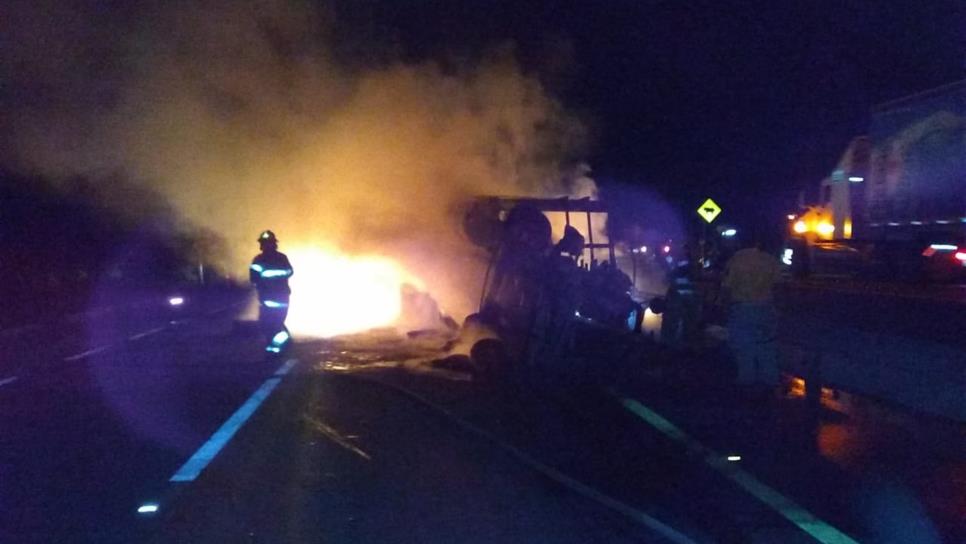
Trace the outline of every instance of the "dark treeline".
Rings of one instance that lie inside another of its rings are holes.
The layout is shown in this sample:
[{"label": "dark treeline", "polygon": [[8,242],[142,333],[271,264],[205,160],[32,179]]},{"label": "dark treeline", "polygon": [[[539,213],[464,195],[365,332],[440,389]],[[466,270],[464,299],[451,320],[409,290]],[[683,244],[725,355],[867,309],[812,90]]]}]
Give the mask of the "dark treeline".
[{"label": "dark treeline", "polygon": [[[211,233],[189,233],[178,227],[176,215],[161,196],[144,187],[118,179],[94,180],[78,177],[52,183],[42,178],[0,171],[0,283],[6,310],[0,314],[0,327],[11,326],[87,308],[96,289],[123,292],[155,292],[200,282],[199,264],[214,261],[221,250],[219,239]],[[213,270],[206,268],[206,281],[218,281]]]}]

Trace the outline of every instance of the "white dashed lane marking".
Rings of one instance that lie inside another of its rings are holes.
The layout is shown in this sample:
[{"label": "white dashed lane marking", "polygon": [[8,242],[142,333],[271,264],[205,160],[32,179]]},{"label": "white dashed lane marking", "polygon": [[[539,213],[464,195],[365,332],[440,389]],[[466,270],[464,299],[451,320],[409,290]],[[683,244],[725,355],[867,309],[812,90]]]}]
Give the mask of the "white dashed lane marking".
[{"label": "white dashed lane marking", "polygon": [[747,492],[788,520],[821,544],[859,544],[855,540],[819,518],[787,497],[766,485],[749,473],[739,468],[729,459],[705,446],[687,434],[673,423],[636,400],[627,398],[620,398],[622,405],[629,411],[668,437],[683,445],[690,451],[700,455],[708,466],[732,481]]},{"label": "white dashed lane marking", "polygon": [[91,349],[78,354],[67,357],[64,358],[64,361],[69,362],[79,360],[92,355],[105,351],[111,347],[109,346],[103,346]]},{"label": "white dashed lane marking", "polygon": [[128,338],[131,340],[137,340],[159,332],[165,329],[165,326],[161,326],[156,328],[133,335]]}]

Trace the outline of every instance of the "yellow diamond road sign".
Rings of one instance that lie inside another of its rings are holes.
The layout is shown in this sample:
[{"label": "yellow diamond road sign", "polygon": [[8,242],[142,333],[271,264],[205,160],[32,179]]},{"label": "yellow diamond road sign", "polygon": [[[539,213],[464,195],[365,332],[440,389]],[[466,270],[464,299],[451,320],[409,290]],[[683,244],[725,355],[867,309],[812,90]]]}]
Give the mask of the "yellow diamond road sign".
[{"label": "yellow diamond road sign", "polygon": [[712,223],[722,210],[710,197],[698,208],[697,213],[708,223]]}]

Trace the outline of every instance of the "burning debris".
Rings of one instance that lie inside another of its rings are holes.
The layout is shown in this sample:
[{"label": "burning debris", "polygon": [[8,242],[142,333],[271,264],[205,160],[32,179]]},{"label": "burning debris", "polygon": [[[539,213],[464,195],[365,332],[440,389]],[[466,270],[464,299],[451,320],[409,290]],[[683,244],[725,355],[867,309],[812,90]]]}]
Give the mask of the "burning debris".
[{"label": "burning debris", "polygon": [[296,246],[289,253],[293,266],[299,271],[291,279],[293,293],[288,324],[293,333],[304,336],[327,337],[392,326],[401,316],[403,307],[401,294],[405,286],[421,286],[421,282],[407,272],[397,263],[387,258],[376,256],[351,256],[336,251],[313,247]]},{"label": "burning debris", "polygon": [[[407,307],[398,323],[408,325],[409,333],[388,341],[371,335],[367,350],[379,345],[378,363],[359,356],[360,346],[346,352],[347,360],[332,362],[339,370],[392,366],[416,373],[427,373],[449,379],[498,379],[523,373],[562,372],[582,352],[610,353],[616,349],[628,352],[625,332],[639,331],[644,315],[642,306],[630,297],[630,278],[611,263],[617,253],[611,242],[585,242],[583,235],[569,224],[571,215],[607,212],[598,201],[561,199],[482,199],[468,211],[464,225],[470,240],[487,248],[491,255],[491,269],[484,282],[480,310],[466,318],[459,330],[439,312],[439,308],[428,294],[404,285],[401,297]],[[550,222],[543,211],[565,211],[568,224],[558,244],[552,243]],[[616,360],[626,353],[616,353]]]}]

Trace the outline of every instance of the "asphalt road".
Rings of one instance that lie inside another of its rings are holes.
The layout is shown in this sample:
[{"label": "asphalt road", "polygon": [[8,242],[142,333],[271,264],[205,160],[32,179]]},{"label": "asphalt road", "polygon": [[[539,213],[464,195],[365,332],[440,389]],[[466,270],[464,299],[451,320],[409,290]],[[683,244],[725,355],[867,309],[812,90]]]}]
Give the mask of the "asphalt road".
[{"label": "asphalt road", "polygon": [[[663,542],[652,532],[599,504],[564,490],[485,440],[476,439],[407,398],[382,387],[312,371],[314,345],[296,347],[288,358],[265,358],[258,340],[236,330],[228,300],[173,324],[167,315],[135,310],[57,324],[57,331],[32,330],[5,338],[5,381],[0,391],[0,542],[379,542],[586,542],[600,539],[616,542]],[[171,482],[189,459],[263,386],[274,379],[272,392],[196,479]],[[155,515],[138,514],[139,507],[158,505]],[[289,373],[275,377],[282,365]]]},{"label": "asphalt road", "polygon": [[[592,380],[544,390],[467,382],[465,374],[416,363],[432,346],[376,335],[327,342],[301,340],[282,358],[265,358],[258,339],[235,326],[235,300],[211,299],[186,315],[140,309],[110,312],[2,336],[0,386],[0,542],[783,542],[886,542],[862,511],[848,508],[871,465],[887,467],[879,473],[903,483],[911,470],[924,487],[940,478],[962,478],[962,459],[955,453],[962,429],[941,429],[895,442],[872,431],[883,422],[879,416],[851,420],[876,438],[847,443],[854,453],[838,463],[828,449],[798,447],[815,438],[816,427],[798,432],[793,400],[764,420],[722,391],[680,375],[656,373],[651,379],[612,386]],[[892,535],[914,535],[921,542],[959,536],[960,495],[955,489],[924,500],[912,492],[871,510],[876,516],[894,507],[913,523]],[[920,462],[914,465],[862,453],[920,448]],[[726,460],[737,451],[742,460]]]}]

